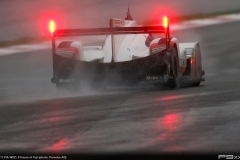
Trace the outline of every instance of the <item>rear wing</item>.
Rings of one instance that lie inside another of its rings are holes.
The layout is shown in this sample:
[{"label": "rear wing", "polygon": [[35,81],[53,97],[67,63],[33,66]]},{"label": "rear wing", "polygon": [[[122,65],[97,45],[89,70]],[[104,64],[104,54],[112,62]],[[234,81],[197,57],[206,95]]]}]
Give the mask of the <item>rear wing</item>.
[{"label": "rear wing", "polygon": [[[52,50],[53,56],[55,53],[55,47],[56,49],[55,43],[55,39],[56,37],[73,36],[80,36],[99,35],[108,35],[127,34],[142,34],[149,33],[147,34],[156,33],[165,33],[166,41],[166,49],[169,49],[170,45],[170,39],[169,26],[169,22],[168,17],[164,17],[163,22],[163,26],[150,26],[130,27],[118,27],[100,28],[96,28],[76,29],[65,29],[53,30],[52,33]],[[113,35],[112,38],[113,40]]]},{"label": "rear wing", "polygon": [[164,33],[166,32],[164,27],[162,26],[143,26],[139,27],[124,27],[106,28],[96,28],[78,29],[65,29],[57,30],[53,33],[53,37],[68,36],[78,36],[97,35],[106,35],[125,34],[135,34],[154,33]]}]

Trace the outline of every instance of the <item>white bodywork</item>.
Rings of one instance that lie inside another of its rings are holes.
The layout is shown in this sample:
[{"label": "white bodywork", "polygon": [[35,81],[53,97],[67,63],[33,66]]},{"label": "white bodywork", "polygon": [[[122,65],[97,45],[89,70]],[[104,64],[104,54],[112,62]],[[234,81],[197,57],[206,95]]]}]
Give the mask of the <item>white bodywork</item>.
[{"label": "white bodywork", "polygon": [[[75,81],[84,77],[93,77],[93,83],[105,81],[111,83],[122,83],[125,79],[127,84],[133,84],[139,81],[152,81],[157,88],[162,87],[162,83],[171,88],[177,88],[181,86],[182,82],[188,82],[195,86],[199,86],[200,82],[206,80],[202,77],[205,73],[202,70],[200,45],[196,42],[188,43],[179,43],[177,39],[170,36],[168,24],[168,18],[164,16],[164,21],[166,25],[154,27],[141,27],[133,20],[128,11],[125,20],[121,19],[110,19],[110,28],[91,28],[84,30],[79,30],[75,34],[75,30],[70,30],[64,39],[59,38],[56,42],[57,46],[56,50],[53,50],[53,57],[54,66],[53,64],[54,76],[51,80],[54,83],[58,84],[65,81],[60,81],[63,76],[66,79],[66,83],[70,81],[78,85]],[[111,27],[137,27],[135,28],[126,28],[114,29]],[[53,38],[53,49],[55,49],[55,42]],[[161,36],[156,33],[166,33]],[[121,33],[134,33],[132,34],[119,34]],[[112,63],[114,62],[127,62],[125,63]],[[83,35],[76,38],[75,35]],[[58,36],[61,37],[61,31]],[[55,56],[54,54],[58,54],[60,56]],[[139,33],[146,33],[144,34],[137,34]],[[111,34],[109,35],[102,35],[104,34]],[[104,63],[111,63],[109,64],[102,64]]]},{"label": "white bodywork", "polygon": [[[83,46],[81,42],[79,41],[75,41],[70,45],[77,48],[79,52],[79,59],[76,60],[88,61],[92,61],[96,60],[101,59],[103,63],[110,63],[112,59],[112,55],[115,56],[113,58],[115,62],[129,61],[133,59],[133,57],[139,57],[137,58],[145,57],[149,55],[149,48],[145,45],[145,41],[148,34],[127,34],[123,35],[113,35],[114,53],[112,54],[112,44],[111,39],[111,35],[108,35],[105,40],[104,44],[101,46]],[[113,27],[133,27],[138,26],[134,20],[125,20],[113,19]]]},{"label": "white bodywork", "polygon": [[[113,54],[112,53],[112,48],[111,35],[108,35],[105,40],[103,45],[101,46],[83,46],[81,42],[79,41],[75,41],[71,43],[71,47],[77,47],[79,56],[77,56],[76,60],[89,61],[100,60],[100,62],[105,63],[110,63],[112,59],[112,55],[113,55],[113,58],[115,62],[119,62],[128,61],[138,58],[145,57],[150,55],[150,52],[149,47],[146,46],[145,43],[148,34],[127,34],[123,35],[113,35],[113,41],[114,47],[113,45],[114,50]],[[189,58],[186,54],[186,48],[193,48],[193,50],[196,46],[197,42],[189,43],[179,43],[177,39],[172,37],[171,42],[171,43],[176,45],[177,53],[178,51],[179,62],[179,66],[182,67],[186,67],[186,62],[188,57]],[[136,21],[132,20],[114,19],[112,19],[112,27],[133,27],[140,26],[142,25],[137,25]],[[151,41],[150,45],[158,42],[161,38],[158,38]],[[163,46],[162,50],[165,49]]]}]

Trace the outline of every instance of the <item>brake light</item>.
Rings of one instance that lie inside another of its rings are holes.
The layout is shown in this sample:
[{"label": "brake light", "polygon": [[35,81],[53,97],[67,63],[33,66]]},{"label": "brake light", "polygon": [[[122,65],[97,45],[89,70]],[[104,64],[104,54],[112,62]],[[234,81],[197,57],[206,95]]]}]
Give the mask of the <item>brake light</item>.
[{"label": "brake light", "polygon": [[49,30],[53,35],[53,31],[54,33],[56,29],[56,25],[54,21],[52,19],[49,23]]},{"label": "brake light", "polygon": [[168,17],[164,16],[163,19],[163,25],[165,29],[168,28],[169,22],[168,21]]}]

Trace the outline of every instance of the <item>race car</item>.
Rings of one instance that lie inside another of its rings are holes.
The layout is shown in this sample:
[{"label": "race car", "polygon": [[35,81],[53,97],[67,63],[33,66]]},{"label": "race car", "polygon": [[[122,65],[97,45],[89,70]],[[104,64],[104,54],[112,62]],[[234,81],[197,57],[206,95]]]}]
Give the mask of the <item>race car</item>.
[{"label": "race car", "polygon": [[166,86],[171,89],[179,88],[183,82],[187,82],[195,86],[199,86],[200,82],[206,80],[203,78],[204,72],[202,69],[201,54],[200,46],[198,42],[184,43],[179,43],[176,37],[170,37],[169,22],[169,17],[163,17],[163,25],[159,26],[146,26],[138,25],[135,20],[131,17],[128,9],[127,16],[125,19],[118,19],[114,18],[110,19],[110,28],[65,29],[53,30],[52,35],[53,76],[51,81],[56,84],[57,88],[74,89],[79,89],[83,81],[87,82],[96,88],[104,88],[109,85],[135,85],[144,82],[151,82],[157,89],[162,86]]}]

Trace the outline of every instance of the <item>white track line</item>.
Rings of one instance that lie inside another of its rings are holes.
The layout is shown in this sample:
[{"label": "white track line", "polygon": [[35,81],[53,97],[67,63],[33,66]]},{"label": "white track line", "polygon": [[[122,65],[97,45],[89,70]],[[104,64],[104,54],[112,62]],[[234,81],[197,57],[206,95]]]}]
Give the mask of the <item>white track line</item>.
[{"label": "white track line", "polygon": [[22,53],[32,51],[45,49],[49,49],[51,48],[51,44],[47,43],[43,43],[41,44],[33,44],[21,45],[17,45],[9,47],[4,48],[0,48],[0,56],[8,55],[18,53]]},{"label": "white track line", "polygon": [[[174,24],[170,26],[170,30],[178,30],[185,29],[194,28],[212,25],[224,23],[227,23],[236,21],[240,21],[240,13],[236,13],[238,14],[231,14],[218,16],[202,19],[198,19],[181,22],[180,24]],[[0,48],[0,56],[8,55],[18,53],[22,53],[37,50],[46,49],[50,49],[51,47],[51,43],[49,42],[45,42],[41,44],[37,44],[19,45],[4,48]]]},{"label": "white track line", "polygon": [[236,13],[238,14],[233,14],[217,16],[203,19],[197,19],[193,20],[185,21],[179,24],[174,24],[170,26],[171,28],[169,29],[173,30],[176,30],[185,29],[201,27],[206,26],[218,24],[227,23],[231,22],[238,21],[240,20],[240,13]]}]

